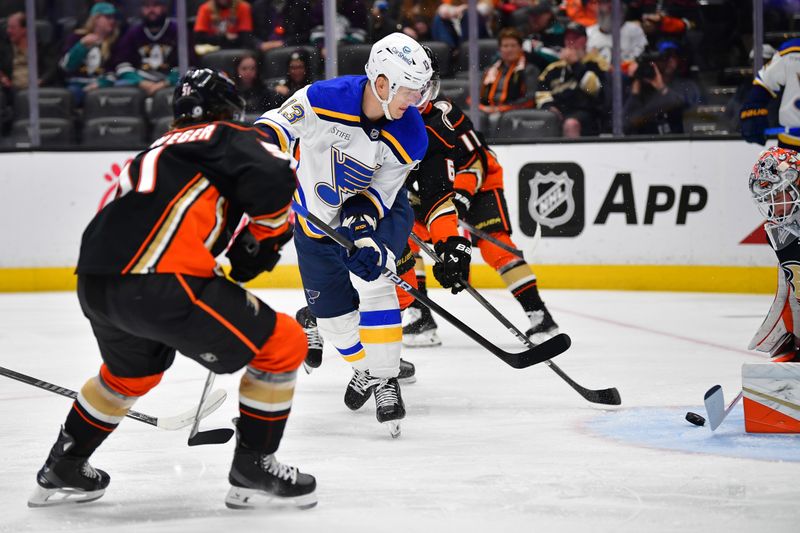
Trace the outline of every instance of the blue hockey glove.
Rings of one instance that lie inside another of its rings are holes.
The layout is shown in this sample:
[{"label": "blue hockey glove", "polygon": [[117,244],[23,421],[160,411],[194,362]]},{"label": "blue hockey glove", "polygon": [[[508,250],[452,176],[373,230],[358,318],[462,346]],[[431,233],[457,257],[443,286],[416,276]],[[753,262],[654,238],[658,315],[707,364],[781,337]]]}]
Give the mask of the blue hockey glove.
[{"label": "blue hockey glove", "polygon": [[382,269],[386,264],[388,255],[388,251],[385,246],[381,242],[370,237],[357,238],[354,231],[347,227],[341,227],[335,230],[356,244],[356,249],[350,254],[345,248],[341,248],[340,253],[345,264],[352,273],[368,282],[376,280],[382,274]]},{"label": "blue hockey glove", "polygon": [[754,84],[751,89],[742,107],[740,114],[742,136],[748,143],[756,143],[762,145],[766,145],[766,137],[764,132],[769,126],[768,113],[768,106],[773,97],[765,88],[760,85]]},{"label": "blue hockey glove", "polygon": [[766,138],[764,131],[769,127],[768,114],[768,109],[759,105],[752,107],[744,106],[740,114],[742,137],[749,143],[756,143],[762,145],[766,145]]}]

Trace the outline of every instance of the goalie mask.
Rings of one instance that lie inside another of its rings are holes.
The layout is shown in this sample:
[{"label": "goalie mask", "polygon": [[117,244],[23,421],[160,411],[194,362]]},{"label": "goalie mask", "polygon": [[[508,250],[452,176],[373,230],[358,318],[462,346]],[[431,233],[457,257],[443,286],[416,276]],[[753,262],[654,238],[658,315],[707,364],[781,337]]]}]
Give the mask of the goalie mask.
[{"label": "goalie mask", "polygon": [[800,189],[797,182],[800,177],[800,162],[797,152],[785,148],[773,147],[762,152],[752,170],[749,180],[749,189],[760,212],[767,220],[767,229],[778,227],[787,230],[800,237],[800,225],[798,221],[800,210]]}]

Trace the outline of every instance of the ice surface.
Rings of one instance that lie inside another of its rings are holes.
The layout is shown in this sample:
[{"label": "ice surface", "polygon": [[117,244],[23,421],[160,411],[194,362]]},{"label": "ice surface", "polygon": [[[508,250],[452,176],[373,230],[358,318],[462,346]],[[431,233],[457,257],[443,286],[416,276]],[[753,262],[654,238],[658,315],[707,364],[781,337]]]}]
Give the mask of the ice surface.
[{"label": "ice surface", "polygon": [[[402,387],[408,411],[401,438],[393,441],[375,419],[372,400],[361,412],[350,413],[341,401],[351,371],[327,348],[322,367],[309,376],[300,375],[293,411],[278,458],[318,477],[319,506],[309,511],[229,511],[223,504],[232,445],[187,448],[188,430],[169,432],[127,419],[91,459],[94,465],[109,471],[113,481],[102,500],[81,506],[31,510],[25,506],[39,468],[70,405],[69,400],[0,375],[0,532],[180,531],[203,532],[237,531],[302,532],[556,532],[797,531],[800,523],[800,440],[793,435],[774,438],[744,434],[740,405],[715,433],[682,420],[687,409],[702,413],[703,392],[719,382],[730,398],[741,388],[740,364],[764,360],[744,350],[771,303],[771,296],[618,292],[548,291],[544,295],[557,321],[573,338],[573,347],[555,362],[574,379],[589,388],[619,387],[623,406],[608,410],[588,404],[544,365],[514,371],[440,320],[441,348],[406,350],[403,356],[417,365],[418,383]],[[97,371],[100,359],[89,328],[72,293],[0,294],[0,365],[76,390]],[[179,356],[159,387],[137,403],[134,409],[153,415],[171,415],[190,408],[199,398],[206,370]],[[432,297],[507,350],[518,343],[467,295],[432,291]],[[220,376],[215,384],[231,393],[226,404],[202,423],[202,429],[227,426],[236,414],[237,376]],[[292,314],[302,304],[299,290],[263,290],[256,293],[275,308]],[[523,329],[525,317],[507,292],[481,291]]]}]

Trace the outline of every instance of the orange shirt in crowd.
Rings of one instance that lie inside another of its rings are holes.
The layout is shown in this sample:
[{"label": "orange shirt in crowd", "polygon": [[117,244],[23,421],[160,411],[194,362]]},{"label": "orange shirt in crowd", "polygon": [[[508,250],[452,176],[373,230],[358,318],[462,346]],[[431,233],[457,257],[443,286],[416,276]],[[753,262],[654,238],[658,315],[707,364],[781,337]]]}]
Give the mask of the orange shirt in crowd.
[{"label": "orange shirt in crowd", "polygon": [[213,35],[227,34],[237,34],[241,32],[253,32],[253,24],[250,4],[244,1],[235,2],[235,14],[232,8],[218,9],[219,16],[215,21],[214,14],[213,0],[212,0],[201,5],[198,11],[194,29],[195,32],[201,32]]}]

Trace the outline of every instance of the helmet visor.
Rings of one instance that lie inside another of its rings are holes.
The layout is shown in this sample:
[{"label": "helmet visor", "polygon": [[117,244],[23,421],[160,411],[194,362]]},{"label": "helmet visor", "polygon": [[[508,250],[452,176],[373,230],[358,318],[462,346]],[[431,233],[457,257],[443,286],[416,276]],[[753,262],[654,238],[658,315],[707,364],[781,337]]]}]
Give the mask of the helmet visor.
[{"label": "helmet visor", "polygon": [[438,81],[429,80],[421,88],[411,88],[402,86],[398,88],[395,94],[395,98],[398,98],[401,104],[417,107],[422,107],[426,105],[428,101],[434,98],[434,90],[438,95]]}]

